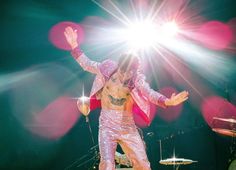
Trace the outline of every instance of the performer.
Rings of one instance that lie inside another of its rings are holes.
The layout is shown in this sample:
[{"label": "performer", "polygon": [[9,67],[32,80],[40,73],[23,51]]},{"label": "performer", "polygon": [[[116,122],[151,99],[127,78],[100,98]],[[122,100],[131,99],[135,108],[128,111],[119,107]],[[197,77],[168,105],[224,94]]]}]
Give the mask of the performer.
[{"label": "performer", "polygon": [[149,117],[150,111],[150,102],[163,107],[164,107],[177,105],[188,99],[188,92],[184,91],[176,95],[173,93],[170,99],[150,88],[149,84],[145,81],[145,77],[142,72],[138,58],[130,54],[123,54],[118,63],[109,59],[102,62],[101,63],[90,60],[79,48],[77,40],[77,32],[70,27],[66,27],[64,34],[72,50],[71,54],[81,66],[85,70],[96,75],[90,95],[90,102],[83,102],[83,106],[79,106],[81,112],[88,112],[88,109],[93,107],[91,102],[98,99],[101,103],[101,113],[99,119],[99,141],[100,159],[99,170],[115,170],[115,153],[117,144],[119,144],[131,162],[134,170],[150,170],[150,164],[147,157],[143,141],[140,136],[136,127],[133,117],[134,112],[137,108],[141,110],[141,115],[147,123],[150,123]]}]

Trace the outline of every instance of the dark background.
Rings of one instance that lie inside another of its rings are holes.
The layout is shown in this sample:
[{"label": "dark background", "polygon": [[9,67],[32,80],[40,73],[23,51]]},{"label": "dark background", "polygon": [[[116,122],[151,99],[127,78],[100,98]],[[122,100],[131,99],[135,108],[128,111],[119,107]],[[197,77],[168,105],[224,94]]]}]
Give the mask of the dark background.
[{"label": "dark background", "polygon": [[[89,132],[88,125],[83,117],[80,118],[69,132],[59,139],[54,140],[46,139],[31,133],[24,127],[19,119],[21,113],[25,116],[31,102],[26,99],[29,92],[24,96],[24,92],[18,99],[13,97],[18,90],[17,83],[11,82],[7,83],[8,79],[4,79],[4,75],[15,73],[30,69],[41,69],[47,66],[59,65],[59,67],[54,67],[50,68],[50,76],[57,72],[61,76],[53,86],[47,87],[34,84],[26,86],[32,88],[32,92],[30,96],[38,96],[44,89],[48,95],[40,96],[40,100],[46,99],[39,104],[41,104],[39,110],[59,96],[65,94],[69,94],[73,96],[79,96],[77,89],[81,89],[81,79],[85,84],[85,92],[88,93],[92,84],[93,76],[83,72],[73,59],[69,57],[69,53],[55,48],[48,40],[48,33],[51,27],[57,23],[63,21],[69,21],[80,22],[87,16],[100,16],[106,18],[108,14],[102,10],[92,2],[87,0],[52,1],[40,0],[27,0],[23,1],[12,0],[8,1],[1,1],[0,9],[1,23],[1,51],[0,66],[1,84],[6,83],[5,87],[0,92],[0,169],[64,169],[70,165],[80,157],[88,154],[87,160],[94,155],[93,151],[89,152],[89,148],[93,146]],[[189,169],[200,170],[226,170],[233,158],[233,156],[230,151],[232,144],[232,138],[214,133],[204,120],[201,114],[201,110],[187,101],[181,115],[177,120],[167,123],[157,116],[153,121],[150,127],[143,129],[144,138],[146,142],[148,155],[153,169],[171,169],[172,167],[158,164],[160,159],[159,140],[162,140],[162,152],[163,158],[168,158],[172,156],[174,149],[177,156],[183,158],[199,161],[190,165],[182,166],[179,168],[185,170]],[[228,0],[215,0],[212,2],[206,0],[201,2],[204,6],[204,10],[200,14],[209,20],[219,20],[225,22],[236,16],[235,9],[236,2]],[[232,99],[236,89],[234,74],[231,81],[227,82],[226,86],[216,86],[205,80],[209,87],[217,91],[217,94],[236,104]],[[95,110],[90,116],[91,124],[96,144],[97,138],[99,110]],[[80,167],[76,168],[79,162],[71,169],[88,169],[93,166],[93,160]],[[18,100],[23,101],[22,109],[17,110],[13,108],[22,108],[16,104]],[[49,93],[54,87],[57,92]],[[159,87],[153,81],[152,87]],[[182,88],[172,83],[178,89]],[[93,59],[100,56],[96,54]],[[231,54],[232,58],[236,56]],[[66,69],[66,73],[62,72]]]}]

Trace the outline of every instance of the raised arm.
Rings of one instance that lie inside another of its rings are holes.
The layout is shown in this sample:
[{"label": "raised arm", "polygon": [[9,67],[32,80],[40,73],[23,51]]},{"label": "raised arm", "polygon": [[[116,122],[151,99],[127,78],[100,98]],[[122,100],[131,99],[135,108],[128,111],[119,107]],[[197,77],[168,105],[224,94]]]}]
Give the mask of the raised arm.
[{"label": "raised arm", "polygon": [[142,73],[140,69],[139,68],[137,75],[137,77],[135,83],[136,88],[140,91],[142,95],[146,97],[150,102],[165,108],[165,107],[170,106],[175,106],[183,102],[188,99],[188,92],[186,91],[181,92],[175,96],[174,92],[170,98],[168,98],[165,96],[150,88],[149,84],[146,82],[146,78],[144,74]]},{"label": "raised arm", "polygon": [[71,27],[66,27],[65,31],[64,32],[65,37],[68,43],[71,47],[72,51],[71,50],[71,54],[84,70],[89,72],[92,73],[97,74],[99,71],[99,67],[100,63],[95,61],[90,60],[85,54],[81,51],[77,41],[78,33],[77,35],[77,30],[73,30],[73,28]]}]

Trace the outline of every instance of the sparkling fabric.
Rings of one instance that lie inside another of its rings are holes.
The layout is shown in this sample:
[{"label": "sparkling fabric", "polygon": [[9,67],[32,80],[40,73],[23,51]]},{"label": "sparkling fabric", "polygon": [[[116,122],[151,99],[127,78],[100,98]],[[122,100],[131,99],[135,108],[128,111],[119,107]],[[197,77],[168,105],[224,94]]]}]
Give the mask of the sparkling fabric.
[{"label": "sparkling fabric", "polygon": [[83,54],[82,50],[78,47],[74,48],[76,49],[73,49],[71,53],[74,59],[76,60]]},{"label": "sparkling fabric", "polygon": [[111,60],[107,60],[103,61],[99,66],[99,69],[101,73],[104,77],[106,81],[108,80],[113,73],[117,70],[118,66],[119,65],[115,62]]},{"label": "sparkling fabric", "polygon": [[100,154],[101,158],[99,166],[99,170],[115,170],[115,153],[117,145],[119,143],[123,150],[131,162],[134,170],[150,170],[150,164],[147,158],[143,141],[140,136],[134,122],[132,114],[128,114],[122,111],[110,110],[106,110],[102,109],[99,121],[99,146]]},{"label": "sparkling fabric", "polygon": [[[167,98],[163,95],[152,89],[150,87],[146,81],[141,66],[137,71],[136,79],[134,83],[134,87],[132,89],[131,93],[132,97],[140,110],[142,111],[138,113],[142,113],[141,117],[149,124],[150,124],[150,118],[149,120],[150,110],[150,102],[165,108],[166,107],[165,102]],[[117,68],[117,63],[116,65],[115,61],[110,60],[106,60],[101,63],[90,60],[83,52],[81,55],[81,50],[76,48],[71,52],[72,55],[81,66],[83,69],[92,73],[96,74],[95,80],[94,80],[92,88],[90,92],[90,97],[94,97],[98,91],[104,87],[106,80],[108,80],[112,74]]]},{"label": "sparkling fabric", "polygon": [[146,97],[149,102],[150,100],[150,102],[160,106],[164,108],[166,108],[165,101],[167,98],[163,95],[152,89],[151,89],[149,85],[146,81],[145,75],[139,72],[138,72],[135,84],[135,87],[141,92],[141,96],[142,96]]}]

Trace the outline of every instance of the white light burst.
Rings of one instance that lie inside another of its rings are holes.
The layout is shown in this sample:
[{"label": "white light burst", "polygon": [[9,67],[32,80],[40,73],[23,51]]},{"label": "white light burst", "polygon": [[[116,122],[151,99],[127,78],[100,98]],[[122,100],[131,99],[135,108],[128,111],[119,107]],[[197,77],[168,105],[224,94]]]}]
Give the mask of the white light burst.
[{"label": "white light burst", "polygon": [[166,23],[161,26],[159,26],[153,22],[148,20],[146,21],[141,21],[129,24],[125,29],[119,31],[120,37],[119,35],[120,40],[126,43],[128,47],[135,51],[140,50],[148,50],[153,47],[154,47],[159,44],[161,44],[173,38],[178,32],[178,27],[176,23],[171,21]]},{"label": "white light burst", "polygon": [[170,21],[172,22],[168,22],[163,25],[161,31],[162,29],[163,34],[166,36],[172,37],[176,35],[179,31],[179,29],[175,21]]},{"label": "white light burst", "polygon": [[139,22],[131,24],[130,25],[125,31],[123,36],[125,41],[127,42],[128,46],[134,49],[147,49],[154,45],[157,41],[157,37],[158,33],[156,25],[150,21],[145,21],[143,22]]}]

